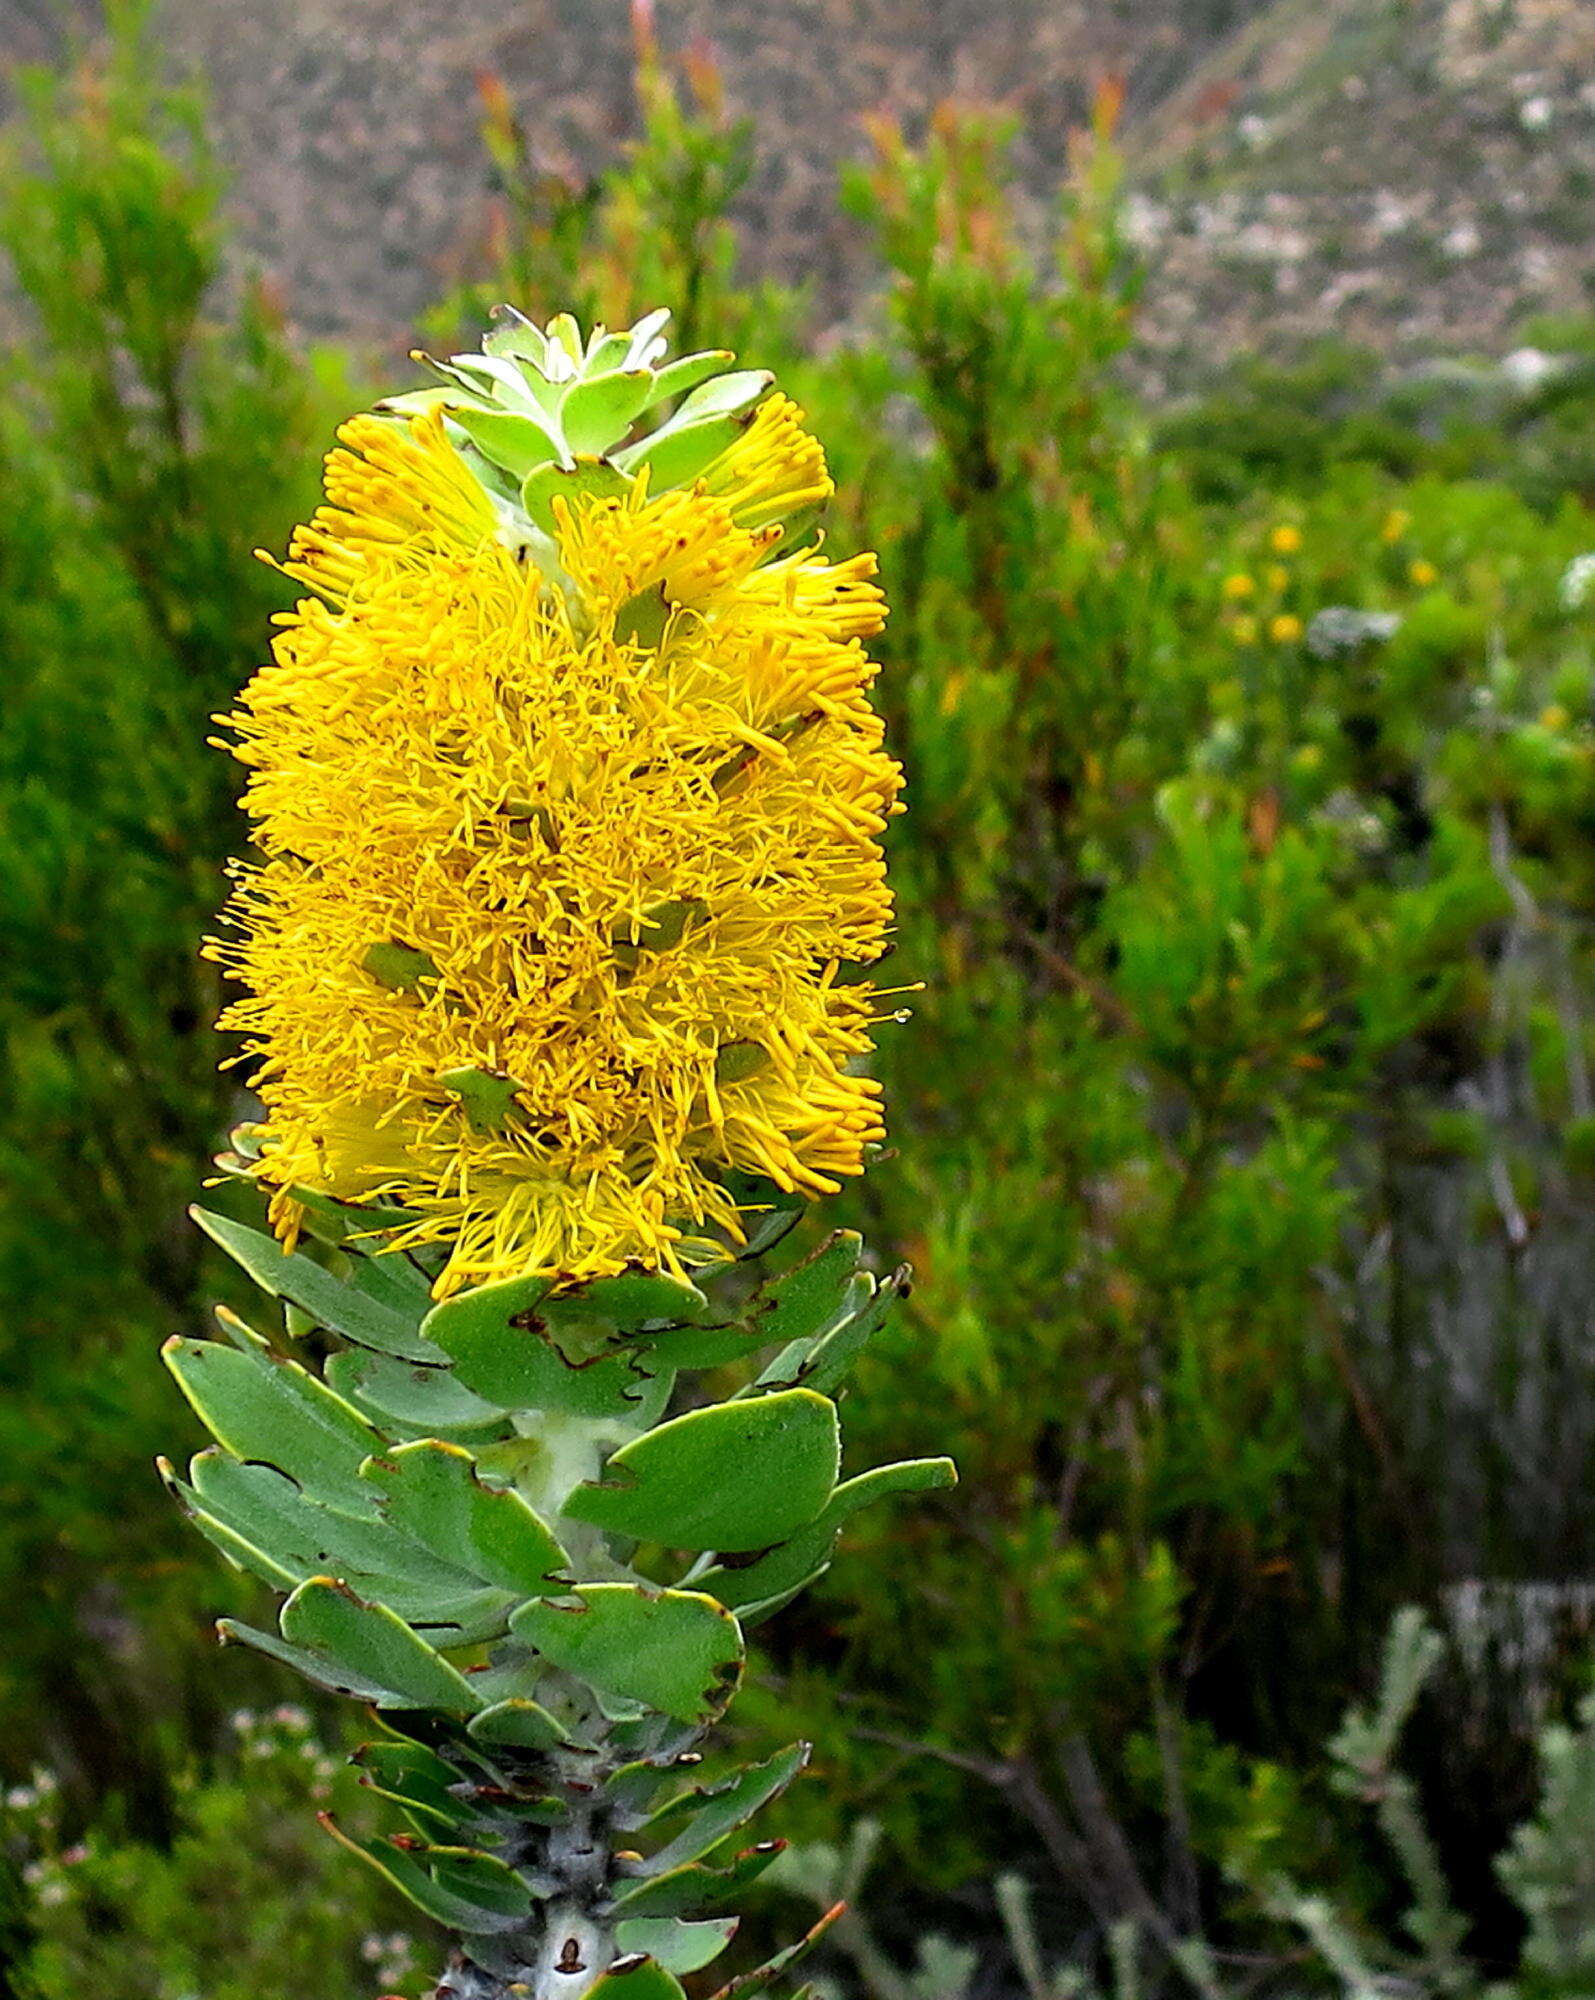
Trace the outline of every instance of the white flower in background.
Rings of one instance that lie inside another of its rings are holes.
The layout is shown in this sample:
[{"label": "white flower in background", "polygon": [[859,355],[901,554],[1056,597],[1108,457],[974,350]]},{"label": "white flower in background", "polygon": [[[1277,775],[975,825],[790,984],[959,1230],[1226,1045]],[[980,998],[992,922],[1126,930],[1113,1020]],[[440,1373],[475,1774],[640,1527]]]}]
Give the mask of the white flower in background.
[{"label": "white flower in background", "polygon": [[1561,578],[1559,595],[1563,609],[1575,611],[1584,607],[1595,587],[1595,550],[1578,555],[1569,563]]},{"label": "white flower in background", "polygon": [[1542,131],[1550,125],[1554,116],[1554,104],[1550,97],[1540,94],[1523,101],[1519,108],[1519,120],[1524,129],[1530,131]]},{"label": "white flower in background", "polygon": [[1313,657],[1323,660],[1349,655],[1372,643],[1382,643],[1392,637],[1400,624],[1399,614],[1365,611],[1353,607],[1336,605],[1323,608],[1315,614],[1308,626],[1305,637],[1306,648]]},{"label": "white flower in background", "polygon": [[1531,392],[1564,370],[1565,364],[1561,358],[1534,347],[1526,346],[1514,350],[1503,358],[1500,364],[1501,374],[1513,388],[1521,392]]}]

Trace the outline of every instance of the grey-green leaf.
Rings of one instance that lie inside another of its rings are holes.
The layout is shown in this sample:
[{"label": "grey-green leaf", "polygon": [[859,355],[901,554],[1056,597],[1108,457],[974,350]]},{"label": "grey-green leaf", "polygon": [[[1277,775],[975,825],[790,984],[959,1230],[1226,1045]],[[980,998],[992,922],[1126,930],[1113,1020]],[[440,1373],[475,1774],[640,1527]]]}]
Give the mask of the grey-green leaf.
[{"label": "grey-green leaf", "polygon": [[409,1360],[439,1362],[446,1357],[420,1337],[417,1326],[425,1301],[418,1293],[413,1312],[403,1311],[353,1284],[346,1283],[306,1256],[284,1252],[272,1237],[214,1213],[195,1208],[190,1211],[195,1223],[237,1262],[265,1291],[300,1306],[319,1324],[361,1346]]},{"label": "grey-green leaf", "polygon": [[672,1916],[660,1917],[635,1917],[617,1922],[616,1941],[622,1954],[645,1953],[670,1972],[678,1975],[694,1972],[711,1963],[727,1947],[739,1928],[740,1919],[734,1916],[691,1922]]},{"label": "grey-green leaf", "polygon": [[512,412],[480,409],[463,404],[448,411],[449,418],[490,462],[522,480],[536,468],[551,463],[569,463],[564,443],[551,420],[523,409]]},{"label": "grey-green leaf", "polygon": [[675,419],[651,435],[617,453],[615,462],[631,475],[646,465],[650,470],[650,492],[656,494],[689,483],[742,435],[748,425],[745,416],[720,416],[693,423],[681,423]]},{"label": "grey-green leaf", "polygon": [[161,1351],[192,1406],[219,1442],[240,1459],[263,1462],[280,1468],[307,1491],[361,1515],[375,1512],[370,1491],[358,1478],[360,1462],[382,1447],[383,1439],[352,1407],[294,1363],[207,1342],[188,1341],[174,1336]]},{"label": "grey-green leaf", "polygon": [[501,1588],[534,1598],[568,1587],[567,1559],[555,1536],[520,1494],[509,1488],[490,1488],[480,1483],[472,1455],[460,1446],[437,1440],[422,1440],[395,1448],[365,1462],[360,1475],[379,1492],[385,1521],[417,1540],[435,1556]]},{"label": "grey-green leaf", "polygon": [[284,1640],[326,1660],[332,1667],[389,1691],[377,1705],[433,1708],[464,1716],[483,1706],[466,1679],[389,1608],[361,1600],[345,1586],[326,1578],[314,1578],[299,1587],[283,1606],[279,1621]]},{"label": "grey-green leaf", "polygon": [[533,1276],[479,1287],[437,1305],[423,1323],[423,1336],[454,1361],[456,1375],[473,1392],[507,1411],[550,1410],[596,1420],[611,1419],[639,1427],[652,1419],[668,1394],[670,1374],[654,1365],[645,1350],[604,1359],[562,1355],[549,1336],[549,1328],[542,1315],[552,1288],[548,1280]]},{"label": "grey-green leaf", "polygon": [[521,1928],[533,1910],[533,1892],[519,1876],[498,1858],[464,1848],[426,1850],[426,1862],[388,1840],[358,1841],[343,1833],[326,1813],[320,1816],[323,1825],[346,1847],[366,1862],[433,1920],[464,1935],[489,1935]]},{"label": "grey-green leaf", "polygon": [[708,350],[681,357],[661,368],[655,373],[653,401],[662,401],[685,393],[713,377],[723,375],[735,356],[730,350]]},{"label": "grey-green leaf", "polygon": [[505,1416],[498,1407],[478,1397],[456,1379],[452,1370],[402,1362],[392,1357],[351,1349],[329,1357],[324,1369],[328,1383],[349,1402],[386,1425],[396,1425],[420,1435],[472,1441],[504,1432]]},{"label": "grey-green leaf", "polygon": [[839,1462],[839,1430],[834,1404],[804,1388],[769,1396],[705,1406],[659,1426],[624,1446],[608,1461],[603,1482],[578,1486],[565,1502],[565,1512],[614,1533],[685,1549],[756,1550],[782,1541],[819,1516],[834,1488]]},{"label": "grey-green leaf", "polygon": [[585,1680],[602,1701],[617,1696],[622,1704],[641,1703],[684,1721],[707,1721],[724,1709],[740,1678],[743,1655],[742,1636],[734,1618],[716,1601],[697,1592],[657,1590],[627,1583],[595,1583],[582,1586],[567,1599],[534,1600],[512,1616],[512,1629],[555,1664]]},{"label": "grey-green leaf", "polygon": [[[664,1842],[645,1860],[639,1872],[651,1880],[661,1878],[708,1853],[786,1788],[808,1761],[811,1746],[799,1741],[766,1762],[746,1768],[717,1786],[697,1788],[663,1808],[645,1827],[644,1834],[664,1835]],[[626,1892],[616,1899],[616,1910],[635,1914],[642,1905],[642,1890]]]},{"label": "grey-green leaf", "polygon": [[558,533],[558,524],[553,505],[556,496],[572,502],[582,498],[621,498],[630,492],[632,481],[609,460],[578,457],[576,466],[568,468],[547,464],[534,470],[523,483],[521,493],[523,507],[534,524],[550,536]]},{"label": "grey-green leaf", "polygon": [[640,413],[655,399],[654,376],[650,369],[618,369],[588,376],[569,387],[561,405],[561,420],[570,449],[577,454],[600,454],[621,442]]}]

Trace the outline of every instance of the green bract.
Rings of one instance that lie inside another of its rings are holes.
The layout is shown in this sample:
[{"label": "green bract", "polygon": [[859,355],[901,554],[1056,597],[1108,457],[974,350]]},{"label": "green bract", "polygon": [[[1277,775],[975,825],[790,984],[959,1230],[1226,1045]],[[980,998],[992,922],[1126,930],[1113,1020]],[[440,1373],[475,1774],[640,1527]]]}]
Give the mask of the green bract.
[{"label": "green bract", "polygon": [[[556,573],[554,499],[625,494],[645,470],[652,493],[689,483],[740,435],[774,378],[764,370],[732,370],[729,350],[704,351],[663,365],[667,311],[654,312],[623,333],[595,327],[585,340],[571,315],[558,315],[542,330],[505,305],[481,353],[442,360],[416,353],[444,386],[393,396],[375,406],[379,414],[403,417],[440,409],[457,446],[500,509],[508,534],[532,549],[544,573]],[[419,953],[390,953],[374,971],[393,983],[425,976]]]},{"label": "green bract", "polygon": [[[540,1278],[488,1285],[433,1305],[425,1272],[402,1258],[363,1250],[360,1212],[327,1205],[307,1217],[323,1247],[288,1253],[259,1232],[209,1213],[200,1224],[282,1308],[280,1324],[262,1333],[221,1312],[222,1341],[170,1341],[166,1360],[217,1443],[166,1480],[195,1523],[230,1560],[284,1594],[276,1632],[223,1620],[221,1632],[371,1706],[387,1733],[357,1753],[365,1782],[403,1815],[395,1838],[346,1844],[460,1941],[439,1995],[681,2000],[680,1979],[715,1960],[737,1929],[725,1906],[769,1863],[780,1843],[743,1844],[740,1829],[803,1768],[807,1746],[706,1784],[693,1781],[698,1739],[726,1708],[744,1669],[744,1630],[824,1570],[847,1517],[875,1498],[952,1483],[949,1460],[910,1461],[841,1480],[836,1388],[904,1284],[868,1272],[858,1236],[838,1231],[802,1262],[727,1307],[667,1275],[639,1272],[561,1292]],[[633,408],[641,387],[624,369],[583,379],[591,395],[549,398],[544,436],[590,440]],[[794,1963],[816,1934],[721,1991],[750,1995]],[[692,1371],[731,1366],[742,1380],[723,1401],[706,1401]],[[529,435],[482,426],[483,448],[530,450]]]}]

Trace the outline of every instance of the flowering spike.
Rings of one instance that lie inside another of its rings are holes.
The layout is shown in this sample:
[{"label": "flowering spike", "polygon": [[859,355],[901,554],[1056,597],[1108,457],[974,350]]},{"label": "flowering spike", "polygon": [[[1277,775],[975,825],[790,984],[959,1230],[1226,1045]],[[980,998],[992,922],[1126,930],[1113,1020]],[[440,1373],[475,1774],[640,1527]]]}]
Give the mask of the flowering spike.
[{"label": "flowering spike", "polygon": [[225,1020],[244,1035],[266,1111],[253,1173],[274,1190],[274,1221],[291,1240],[304,1197],[399,1207],[393,1248],[443,1247],[436,1291],[536,1272],[567,1286],[639,1266],[679,1272],[732,1254],[769,1198],[831,1192],[883,1136],[876,1084],[859,1073],[877,1011],[871,986],[841,976],[885,949],[891,913],[879,840],[901,781],[866,695],[874,670],[862,646],[884,616],[871,556],[830,563],[791,535],[831,493],[822,452],[792,402],[718,350],[660,366],[659,314],[623,334],[586,339],[567,314],[540,330],[506,313],[480,353],[429,364],[443,385],[346,423],[327,463],[326,504],[294,536],[283,568],[307,589],[230,717],[263,862],[239,875],[229,939],[210,947],[246,989]]}]

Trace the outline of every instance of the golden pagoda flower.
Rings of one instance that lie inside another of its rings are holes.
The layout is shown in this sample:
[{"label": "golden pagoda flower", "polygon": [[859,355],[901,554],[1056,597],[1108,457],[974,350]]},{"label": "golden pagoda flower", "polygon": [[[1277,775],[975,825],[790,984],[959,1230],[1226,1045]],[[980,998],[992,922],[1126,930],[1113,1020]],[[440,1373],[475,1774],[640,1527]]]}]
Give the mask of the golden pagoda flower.
[{"label": "golden pagoda flower", "polygon": [[210,947],[245,989],[227,1012],[264,1107],[256,1175],[271,1189],[274,1226],[292,1241],[305,1195],[376,1207],[363,1223],[393,1248],[442,1247],[436,1293],[525,1272],[576,1282],[638,1266],[679,1272],[728,1254],[764,1190],[809,1197],[833,1191],[883,1137],[879,1086],[862,1071],[881,1002],[856,971],[886,949],[892,916],[879,839],[901,784],[867,694],[875,669],[862,645],[885,616],[871,555],[827,561],[808,526],[831,490],[822,452],[791,402],[722,351],[666,363],[658,313],[624,334],[505,317],[478,354],[430,364],[442,386],[394,398],[344,425],[326,467],[326,504],[293,536],[283,570],[306,589],[229,717],[261,860],[238,868],[230,939]]}]

